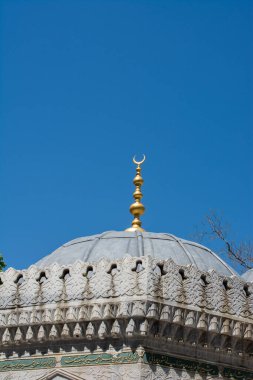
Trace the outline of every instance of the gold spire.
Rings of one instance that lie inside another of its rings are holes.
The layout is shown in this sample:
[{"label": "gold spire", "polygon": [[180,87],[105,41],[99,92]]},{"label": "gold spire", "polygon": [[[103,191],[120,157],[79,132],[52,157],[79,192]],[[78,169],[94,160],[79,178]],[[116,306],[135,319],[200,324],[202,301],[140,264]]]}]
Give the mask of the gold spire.
[{"label": "gold spire", "polygon": [[133,221],[132,222],[132,227],[131,227],[125,230],[127,231],[144,231],[144,229],[140,227],[142,223],[140,219],[140,216],[144,214],[145,210],[144,206],[141,202],[143,195],[141,191],[141,187],[144,181],[142,177],[141,176],[141,164],[143,164],[146,158],[143,154],[143,159],[140,161],[136,161],[135,156],[133,158],[133,163],[137,165],[136,170],[136,175],[133,181],[133,182],[136,187],[136,188],[133,194],[135,201],[130,207],[130,212],[134,217]]}]

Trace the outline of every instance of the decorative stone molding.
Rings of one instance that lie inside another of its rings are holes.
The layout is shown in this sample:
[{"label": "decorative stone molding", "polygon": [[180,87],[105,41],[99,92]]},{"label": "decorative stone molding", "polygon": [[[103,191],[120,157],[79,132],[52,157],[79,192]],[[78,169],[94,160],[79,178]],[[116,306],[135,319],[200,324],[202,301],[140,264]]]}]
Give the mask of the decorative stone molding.
[{"label": "decorative stone molding", "polygon": [[[0,379],[26,379],[53,380],[56,376],[61,376],[65,379],[73,380],[84,379],[100,379],[101,374],[105,375],[101,379],[106,379],[108,375],[118,375],[114,377],[108,377],[108,380],[112,378],[125,380],[128,379],[142,379],[146,378],[151,379],[199,379],[217,379],[252,380],[253,371],[249,371],[234,369],[230,367],[223,367],[214,364],[164,355],[139,350],[139,352],[131,353],[133,352],[110,353],[98,353],[83,355],[74,355],[62,356],[60,361],[62,368],[48,369],[43,375],[40,369],[44,369],[44,364],[40,365],[37,358],[32,360],[26,359],[6,361],[2,362],[2,372],[5,364],[5,373],[11,369],[11,373],[9,376],[0,372]],[[52,365],[49,362],[54,358],[48,358],[48,368]],[[77,370],[71,368],[74,366]],[[128,372],[124,370],[128,368]],[[56,363],[56,358],[54,364]]]},{"label": "decorative stone molding", "polygon": [[[241,371],[253,370],[253,284],[246,283],[239,276],[223,277],[213,271],[201,272],[192,266],[178,266],[171,260],[160,260],[149,257],[136,258],[128,256],[121,260],[111,262],[103,259],[96,263],[87,264],[79,261],[72,265],[62,266],[55,264],[43,270],[33,266],[23,271],[18,271],[11,268],[0,274],[0,350],[3,361],[1,365],[13,366],[13,360],[23,360],[27,356],[31,356],[32,363],[46,363],[57,352],[74,354],[82,352],[87,357],[92,351],[101,349],[105,354],[110,356],[110,347],[114,349],[127,347],[135,352],[138,345],[161,353],[168,353],[189,358],[196,357],[200,362],[207,358],[212,363],[218,362],[227,369],[234,367]],[[37,361],[38,355],[48,355],[45,359]],[[166,365],[153,362],[149,365]]]},{"label": "decorative stone molding", "polygon": [[20,271],[11,268],[0,274],[0,309],[38,305],[79,300],[114,299],[118,297],[149,296],[154,297],[158,300],[170,301],[178,304],[189,305],[235,316],[253,319],[253,284],[244,282],[239,276],[226,277],[219,275],[214,271],[201,272],[192,265],[184,267],[178,266],[171,260],[165,260],[161,261],[148,256],[137,258],[126,256],[123,260],[111,262],[103,259],[96,263],[86,263],[78,261],[68,266],[62,266],[55,264],[43,270],[33,266],[26,270]]},{"label": "decorative stone molding", "polygon": [[50,374],[47,374],[37,379],[40,380],[77,380],[82,380],[82,378],[73,374],[70,373],[64,370],[59,369],[55,369],[57,370],[53,370]]},{"label": "decorative stone molding", "polygon": [[[201,310],[192,309],[187,305],[181,307],[151,300],[139,299],[139,300],[116,302],[111,301],[98,303],[71,303],[61,306],[50,305],[46,308],[37,306],[33,308],[28,307],[24,310],[13,310],[3,311],[1,315],[1,339],[2,347],[26,342],[43,341],[49,341],[84,338],[89,339],[96,337],[102,340],[106,337],[138,336],[146,336],[150,335],[159,338],[173,339],[177,335],[178,341],[180,336],[183,338],[183,331],[187,336],[187,340],[198,340],[203,335],[213,336],[222,335],[224,342],[228,337],[233,338],[234,343],[238,340],[244,340],[245,344],[253,341],[253,325],[250,320],[228,316]],[[191,339],[190,334],[193,330],[197,336]]]}]

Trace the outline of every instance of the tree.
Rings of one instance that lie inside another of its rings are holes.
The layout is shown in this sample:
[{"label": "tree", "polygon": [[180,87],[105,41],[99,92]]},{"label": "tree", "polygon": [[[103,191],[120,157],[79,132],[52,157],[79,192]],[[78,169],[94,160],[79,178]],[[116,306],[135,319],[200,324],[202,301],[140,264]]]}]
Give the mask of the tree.
[{"label": "tree", "polygon": [[0,272],[3,271],[3,270],[6,266],[5,262],[4,262],[2,254],[0,252]]},{"label": "tree", "polygon": [[223,252],[235,263],[239,264],[244,269],[248,270],[253,268],[253,245],[251,241],[236,242],[229,239],[229,228],[223,223],[222,218],[218,216],[215,212],[211,212],[211,213],[207,215],[205,220],[202,224],[203,228],[201,232],[197,235],[202,239],[206,237],[207,238],[212,240],[216,239],[220,240],[223,244]]}]

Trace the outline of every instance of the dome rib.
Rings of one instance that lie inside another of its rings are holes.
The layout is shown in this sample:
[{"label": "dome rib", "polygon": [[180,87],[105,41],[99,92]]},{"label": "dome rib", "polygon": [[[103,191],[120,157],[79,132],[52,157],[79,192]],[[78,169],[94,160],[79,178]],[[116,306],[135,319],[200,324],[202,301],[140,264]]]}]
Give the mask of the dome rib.
[{"label": "dome rib", "polygon": [[229,270],[232,275],[235,273],[227,263],[219,257],[219,256],[209,249],[205,247],[206,250],[213,256],[218,260]]},{"label": "dome rib", "polygon": [[174,235],[168,234],[170,236],[178,243],[185,253],[187,257],[189,260],[190,264],[192,264],[196,266],[197,266],[197,264],[193,257],[191,255],[184,246],[180,238],[178,238]]},{"label": "dome rib", "polygon": [[109,233],[110,232],[105,232],[103,233],[100,235],[99,234],[95,240],[94,238],[94,242],[89,249],[86,257],[86,261],[88,261],[90,257],[91,253],[95,247],[100,241],[100,240],[104,238],[102,237]]},{"label": "dome rib", "polygon": [[165,233],[157,233],[134,231],[135,232],[123,231],[109,231],[101,234],[85,237],[73,240],[65,244],[49,255],[43,258],[35,264],[39,267],[44,268],[54,263],[65,265],[71,264],[78,260],[89,262],[95,262],[103,258],[110,260],[117,260],[121,259],[127,255],[138,257],[149,255],[162,260],[171,259],[178,265],[193,265],[202,271],[215,270],[220,274],[229,276],[238,274],[232,268],[213,252],[209,249],[196,243],[179,238],[171,234]]},{"label": "dome rib", "polygon": [[140,257],[145,255],[144,249],[143,238],[143,234],[139,231],[134,231],[136,232],[137,240],[137,244],[139,255]]}]

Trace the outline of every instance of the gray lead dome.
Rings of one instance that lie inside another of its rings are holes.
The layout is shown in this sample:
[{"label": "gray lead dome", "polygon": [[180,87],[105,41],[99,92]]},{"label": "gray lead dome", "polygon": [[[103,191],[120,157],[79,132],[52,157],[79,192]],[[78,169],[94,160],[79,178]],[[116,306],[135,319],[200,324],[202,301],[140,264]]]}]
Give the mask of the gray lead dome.
[{"label": "gray lead dome", "polygon": [[242,276],[243,279],[248,282],[252,282],[253,284],[253,268],[245,272]]},{"label": "gray lead dome", "polygon": [[78,260],[86,262],[95,262],[102,258],[113,260],[120,259],[127,255],[136,257],[149,256],[161,259],[167,259],[171,258],[177,265],[193,265],[202,271],[215,270],[220,274],[228,276],[236,275],[236,272],[213,252],[209,249],[199,244],[176,237],[170,234],[162,233],[141,232],[137,231],[133,232],[124,231],[120,232],[116,231],[110,231],[104,233],[75,239],[63,245],[47,256],[43,258],[35,264],[40,268],[44,268],[54,263],[65,265],[71,264]]}]

